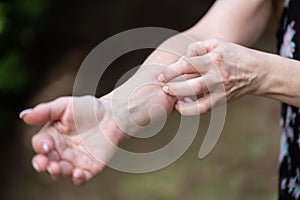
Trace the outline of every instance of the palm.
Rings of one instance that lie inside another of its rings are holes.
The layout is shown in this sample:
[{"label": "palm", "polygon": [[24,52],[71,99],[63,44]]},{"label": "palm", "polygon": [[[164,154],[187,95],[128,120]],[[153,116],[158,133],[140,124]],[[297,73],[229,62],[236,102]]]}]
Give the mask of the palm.
[{"label": "palm", "polygon": [[[114,152],[114,149],[110,146],[103,146],[107,142],[99,140],[99,135],[104,135],[112,142],[117,145],[118,142],[113,139],[108,126],[101,128],[101,124],[104,120],[104,116],[110,114],[103,107],[102,103],[92,97],[83,97],[79,98],[63,98],[47,104],[43,104],[34,108],[32,112],[23,117],[26,123],[33,124],[42,124],[49,120],[51,122],[43,127],[32,139],[33,146],[37,154],[33,159],[34,166],[40,171],[48,170],[49,173],[55,177],[64,178],[73,175],[73,181],[77,184],[81,184],[90,179],[103,170],[105,162],[109,160]],[[47,118],[53,118],[45,120],[44,117]],[[98,160],[99,157],[104,159]]]}]

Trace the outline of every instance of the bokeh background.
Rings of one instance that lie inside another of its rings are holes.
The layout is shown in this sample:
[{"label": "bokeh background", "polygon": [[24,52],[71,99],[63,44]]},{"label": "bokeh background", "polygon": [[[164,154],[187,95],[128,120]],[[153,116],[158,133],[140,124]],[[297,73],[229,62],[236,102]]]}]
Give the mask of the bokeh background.
[{"label": "bokeh background", "polygon": [[[129,174],[116,171],[108,168],[92,182],[82,187],[74,187],[69,180],[53,182],[48,175],[35,173],[31,166],[31,158],[33,154],[30,141],[32,135],[38,131],[39,127],[28,127],[18,119],[18,114],[22,109],[33,106],[41,102],[52,100],[59,96],[72,94],[73,81],[81,62],[91,49],[108,37],[128,29],[149,26],[163,27],[181,31],[190,27],[202,17],[212,4],[214,0],[188,0],[184,1],[164,0],[77,0],[1,0],[0,5],[0,107],[0,143],[1,164],[0,199],[17,200],[21,199],[28,200],[74,200],[83,199],[94,200],[111,199],[115,200],[122,199],[164,200],[173,199],[238,200],[277,199],[277,162],[279,142],[279,122],[280,104],[272,100],[249,96],[243,98],[229,105],[225,127],[220,139],[213,151],[204,159],[200,160],[197,155],[209,121],[209,114],[201,116],[200,128],[197,138],[187,152],[177,161],[169,167],[152,173],[142,174]],[[109,67],[99,85],[98,96],[102,95],[110,91],[121,75],[132,67],[142,62],[151,51],[146,49],[124,55]],[[168,142],[174,135],[179,119],[177,114],[172,114],[160,135],[146,141],[134,140],[128,142],[125,147],[139,151],[144,151]],[[274,19],[270,24],[264,35],[254,48],[275,53],[275,39],[276,23]]]}]

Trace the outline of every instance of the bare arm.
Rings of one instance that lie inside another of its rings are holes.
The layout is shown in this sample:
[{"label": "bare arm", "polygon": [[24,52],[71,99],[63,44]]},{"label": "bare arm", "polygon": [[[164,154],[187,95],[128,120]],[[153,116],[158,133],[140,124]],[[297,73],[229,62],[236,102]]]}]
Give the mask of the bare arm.
[{"label": "bare arm", "polygon": [[262,81],[255,94],[261,96],[272,98],[288,104],[293,105],[300,108],[300,85],[299,81],[300,73],[300,62],[296,60],[285,58],[280,56],[262,52],[258,52],[259,56],[257,59],[263,61],[259,63],[258,68],[261,68],[265,75]]},{"label": "bare arm", "polygon": [[[253,45],[263,32],[269,20],[272,13],[272,0],[218,0],[203,18],[194,26],[182,33],[183,35],[191,39],[186,39],[181,35],[176,35],[164,42],[161,46],[162,49],[167,49],[177,53],[183,55],[189,44],[195,41],[203,40],[216,37],[225,40],[249,46]],[[148,85],[145,87],[141,88],[139,93],[130,101],[132,107],[138,107],[142,104],[144,109],[135,109],[136,112],[131,112],[132,117],[136,119],[140,122],[150,120],[143,118],[149,116],[144,112],[140,112],[141,110],[146,111],[154,104],[160,104],[170,113],[173,109],[176,99],[176,98],[163,94],[159,85]],[[157,82],[157,76],[160,74],[164,67],[152,69],[149,69],[148,64],[158,64],[164,66],[166,66],[177,61],[179,57],[177,55],[164,51],[158,49],[152,53],[144,63],[140,70],[130,80],[115,91],[130,91],[139,86],[134,82],[134,78],[145,77],[145,82]],[[114,96],[127,96],[125,95],[119,95],[123,92],[120,92]],[[149,99],[145,98],[144,94],[149,94]],[[127,84],[131,82],[133,84]]]},{"label": "bare arm", "polygon": [[237,1],[233,0],[217,0],[216,2],[206,15],[193,27],[186,32],[191,32],[192,35],[198,40],[213,38],[217,38],[236,43],[246,46],[252,46],[259,38],[263,32],[269,20],[272,13],[272,0],[241,0]]},{"label": "bare arm", "polygon": [[[34,168],[39,172],[48,171],[53,177],[60,178],[73,177],[74,184],[82,184],[88,181],[102,171],[106,163],[114,153],[115,149],[110,147],[106,141],[100,139],[104,134],[113,144],[118,145],[125,137],[124,132],[136,133],[137,129],[127,118],[128,110],[135,123],[142,125],[149,122],[149,111],[153,104],[160,104],[168,114],[173,110],[176,98],[165,94],[161,89],[162,84],[157,81],[157,76],[170,64],[178,60],[178,55],[183,54],[188,46],[192,41],[183,39],[179,34],[169,39],[160,46],[177,52],[177,55],[159,50],[154,51],[135,75],[125,83],[109,94],[99,99],[92,97],[71,97],[63,98],[47,103],[41,104],[32,109],[23,112],[19,115],[27,124],[40,125],[50,122],[39,131],[32,139],[32,146],[36,153],[32,161]],[[245,45],[252,45],[262,33],[271,14],[271,0],[218,0],[206,16],[193,27],[183,33],[185,35],[196,40],[202,40],[215,37]],[[96,155],[104,158],[101,162],[89,153],[94,151]],[[154,117],[158,119],[163,113],[157,111]],[[120,127],[118,122],[122,122],[122,131]],[[155,68],[148,64],[156,64]],[[83,137],[86,143],[81,142]],[[132,96],[126,96],[133,92]]]}]

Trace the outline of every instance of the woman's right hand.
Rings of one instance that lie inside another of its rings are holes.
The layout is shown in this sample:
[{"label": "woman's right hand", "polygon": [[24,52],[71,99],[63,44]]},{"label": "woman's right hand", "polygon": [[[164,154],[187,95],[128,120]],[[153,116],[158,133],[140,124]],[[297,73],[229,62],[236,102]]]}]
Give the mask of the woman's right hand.
[{"label": "woman's right hand", "polygon": [[[49,171],[47,172],[56,179],[72,177],[74,184],[80,185],[90,180],[104,169],[106,160],[108,161],[114,153],[115,150],[112,145],[104,146],[108,143],[104,141],[98,141],[99,134],[104,136],[114,144],[117,145],[126,137],[115,125],[113,121],[106,119],[111,119],[111,113],[105,104],[105,100],[100,100],[90,96],[83,97],[65,97],[59,98],[51,102],[38,105],[32,109],[25,111],[19,115],[28,125],[44,125],[44,127],[32,137],[32,146],[36,153],[32,160],[32,164],[36,171],[41,172]],[[94,150],[102,154],[102,157],[106,159],[101,161],[89,152]],[[102,146],[97,145],[102,144]]]}]

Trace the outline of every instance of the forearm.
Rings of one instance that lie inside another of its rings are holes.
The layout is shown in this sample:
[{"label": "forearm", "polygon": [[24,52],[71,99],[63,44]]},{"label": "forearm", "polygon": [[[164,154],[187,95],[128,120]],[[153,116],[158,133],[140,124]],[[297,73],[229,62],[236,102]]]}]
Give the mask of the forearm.
[{"label": "forearm", "polygon": [[[169,114],[173,111],[175,103],[177,99],[166,94],[161,90],[162,84],[156,79],[166,66],[177,61],[181,55],[183,55],[188,45],[194,41],[189,35],[189,33],[184,33],[173,36],[161,44],[146,60],[135,74],[126,82],[106,96],[112,100],[111,109],[115,111],[115,121],[117,121],[119,128],[128,133],[133,134],[139,130],[139,126],[143,127],[150,123],[151,120],[159,120],[167,114]],[[157,109],[153,110],[154,106],[158,106]]]},{"label": "forearm", "polygon": [[262,78],[261,84],[256,93],[256,95],[264,96],[278,100],[285,103],[293,105],[300,108],[300,63],[299,61],[286,58],[276,55],[260,52],[260,58],[256,59],[262,61],[257,67],[261,69],[260,71]]},{"label": "forearm", "polygon": [[[147,58],[137,73],[129,80],[107,96],[115,97],[113,102],[117,102],[114,109],[118,110],[120,119],[118,121],[127,123],[129,115],[134,122],[141,125],[145,125],[150,121],[149,110],[154,105],[159,105],[166,110],[163,112],[159,112],[155,114],[155,118],[159,119],[165,112],[168,114],[172,112],[176,99],[167,95],[162,92],[160,83],[157,80],[157,76],[163,71],[164,67],[178,60],[181,55],[183,55],[189,44],[195,41],[203,40],[215,37],[230,41],[247,45],[252,45],[262,32],[270,16],[270,0],[262,0],[252,1],[244,0],[240,3],[236,4],[237,2],[233,0],[219,0],[207,15],[194,26],[181,34],[176,35],[167,40]],[[131,122],[123,127],[133,127]],[[247,32],[240,31],[247,25]],[[255,19],[249,21],[253,17]],[[226,8],[224,9],[225,4]]]}]

